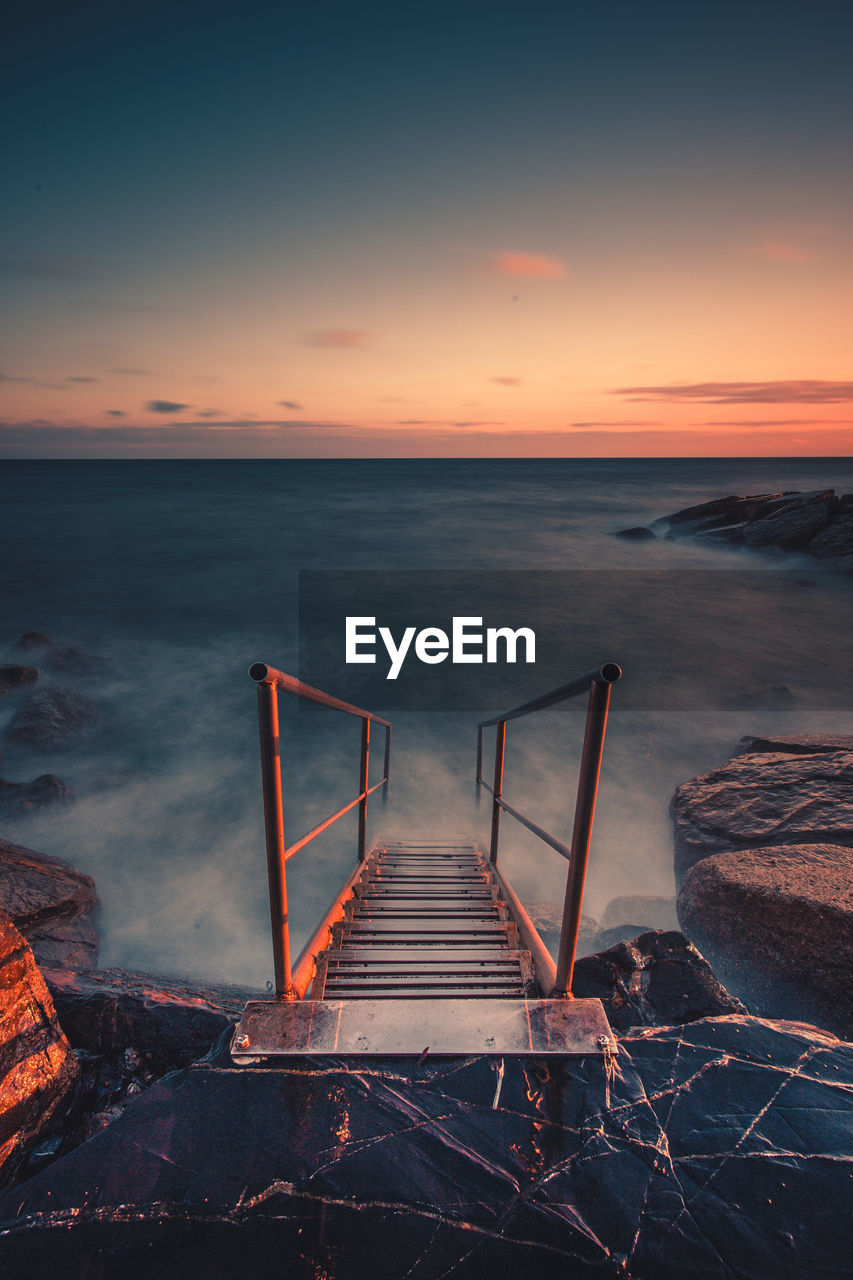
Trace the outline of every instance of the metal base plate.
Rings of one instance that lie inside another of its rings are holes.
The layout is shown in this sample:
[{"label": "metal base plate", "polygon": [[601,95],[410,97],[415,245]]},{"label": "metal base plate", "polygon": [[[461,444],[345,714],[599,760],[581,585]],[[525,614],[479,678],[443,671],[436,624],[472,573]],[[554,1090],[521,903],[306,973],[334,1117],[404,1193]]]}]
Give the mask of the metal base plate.
[{"label": "metal base plate", "polygon": [[232,1039],[231,1056],[237,1065],[269,1057],[316,1055],[353,1056],[420,1056],[427,1049],[430,1055],[602,1055],[617,1048],[601,1002],[596,999],[466,999],[438,998],[413,1001],[392,999],[339,1001],[249,1002]]}]

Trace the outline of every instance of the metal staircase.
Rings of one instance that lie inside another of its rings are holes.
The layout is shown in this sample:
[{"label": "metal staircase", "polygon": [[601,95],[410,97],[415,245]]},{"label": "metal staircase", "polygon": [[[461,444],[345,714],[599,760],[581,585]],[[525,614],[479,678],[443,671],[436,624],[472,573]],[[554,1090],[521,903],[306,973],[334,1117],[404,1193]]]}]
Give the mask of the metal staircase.
[{"label": "metal staircase", "polygon": [[344,909],[344,918],[333,925],[331,945],[318,955],[311,999],[533,998],[538,994],[530,953],[519,948],[518,927],[512,919],[484,855],[472,845],[416,844],[379,845],[367,858],[364,871]]},{"label": "metal staircase", "polygon": [[[249,669],[257,684],[276,999],[248,1002],[232,1039],[231,1058],[244,1066],[304,1055],[365,1056],[504,1054],[531,1055],[608,1055],[615,1044],[600,1000],[573,998],[571,981],[611,685],[621,677],[621,669],[612,662],[478,726],[477,784],[493,796],[489,856],[474,844],[414,839],[394,844],[379,842],[368,852],[366,843],[367,797],[389,782],[391,726],[387,721],[315,689],[261,662]],[[290,845],[285,842],[278,714],[279,689],[359,718],[362,725],[358,796]],[[586,692],[589,700],[571,846],[566,846],[502,799],[507,723]],[[357,863],[303,949],[295,967],[291,967],[285,866],[287,860],[357,806],[358,812]],[[569,862],[559,950],[556,965],[497,861],[501,813],[520,822]],[[385,728],[384,772],[381,780],[370,784],[370,726]],[[496,726],[493,786],[482,777],[484,732]]]}]

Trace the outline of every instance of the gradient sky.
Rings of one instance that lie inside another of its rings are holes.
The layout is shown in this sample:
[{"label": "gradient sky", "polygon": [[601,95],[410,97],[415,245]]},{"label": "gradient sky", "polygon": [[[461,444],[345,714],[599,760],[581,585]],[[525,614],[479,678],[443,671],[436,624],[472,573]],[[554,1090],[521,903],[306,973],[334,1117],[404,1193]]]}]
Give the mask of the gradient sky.
[{"label": "gradient sky", "polygon": [[4,174],[1,221],[0,457],[845,455],[853,452],[853,5],[838,3],[548,2],[256,3],[64,0],[4,20]]}]

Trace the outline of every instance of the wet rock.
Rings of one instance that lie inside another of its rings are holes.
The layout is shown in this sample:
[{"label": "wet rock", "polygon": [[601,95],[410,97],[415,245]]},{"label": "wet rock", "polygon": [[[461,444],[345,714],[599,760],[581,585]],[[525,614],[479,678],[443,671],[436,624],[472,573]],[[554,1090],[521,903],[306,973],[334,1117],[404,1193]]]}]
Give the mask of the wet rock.
[{"label": "wet rock", "polygon": [[825,754],[841,751],[853,752],[853,735],[819,735],[797,734],[799,735],[745,736],[741,739],[737,754],[784,753],[796,755]]},{"label": "wet rock", "polygon": [[771,546],[789,549],[801,549],[807,547],[816,534],[828,524],[830,517],[830,508],[835,495],[831,489],[814,493],[801,495],[783,505],[770,515],[749,523],[744,531],[744,541],[748,546],[757,547]]},{"label": "wet rock", "polygon": [[26,1155],[55,1120],[74,1087],[78,1071],[75,1057],[59,1026],[50,996],[29,947],[8,916],[0,912],[0,1182],[7,1182]]},{"label": "wet rock", "polygon": [[[559,946],[563,906],[551,903],[534,903],[527,906],[528,913],[537,931],[551,954],[556,957]],[[599,932],[599,923],[586,913],[581,915],[576,954],[581,955],[587,954],[594,949],[594,944]]]},{"label": "wet rock", "polygon": [[37,667],[12,664],[2,664],[0,668],[0,697],[33,684],[37,681],[39,674]]},{"label": "wet rock", "polygon": [[601,1280],[621,1274],[639,1280],[745,1280],[768,1276],[802,1280],[838,1274],[853,1249],[853,1218],[839,1210],[849,1194],[849,1157],[853,1111],[853,1048],[810,1028],[731,1015],[674,1028],[647,1028],[623,1038],[610,1072],[599,1058],[535,1060],[507,1057],[501,1077],[486,1057],[415,1066],[413,1061],[295,1062],[283,1070],[229,1069],[216,1059],[168,1076],[131,1102],[105,1131],[0,1199],[0,1261],[20,1280],[56,1274],[65,1279],[205,1275],[253,1273],[352,1280],[432,1280],[535,1275],[538,1280]]},{"label": "wet rock", "polygon": [[74,691],[61,688],[45,688],[30,694],[19,706],[6,732],[7,739],[21,745],[38,750],[52,750],[68,748],[89,737],[97,725],[99,718],[99,707],[94,701]]},{"label": "wet rock", "polygon": [[55,675],[93,678],[105,674],[108,665],[105,659],[84,652],[72,645],[65,644],[51,648],[40,661],[43,669]]},{"label": "wet rock", "polygon": [[645,526],[634,526],[616,532],[615,536],[637,541],[646,540],[655,540],[656,536],[652,530]]},{"label": "wet rock", "polygon": [[42,633],[36,631],[23,633],[6,653],[6,658],[16,658],[20,657],[31,658],[37,656],[53,646],[53,642],[50,637]]},{"label": "wet rock", "polygon": [[846,513],[838,516],[811,541],[808,548],[812,553],[822,558],[826,558],[847,555],[853,553],[853,513]]},{"label": "wet rock", "polygon": [[594,997],[602,1000],[612,1027],[621,1033],[634,1026],[683,1024],[714,1015],[746,1012],[744,1005],[721,985],[707,961],[681,932],[649,930],[629,941],[621,940],[609,948],[575,962],[572,990],[575,997]]},{"label": "wet rock", "polygon": [[64,861],[0,839],[0,909],[6,912],[31,946],[39,964],[87,969],[97,964],[98,940],[92,918],[99,905],[93,880]]},{"label": "wet rock", "polygon": [[188,979],[163,977],[117,969],[95,970],[83,973],[45,967],[44,974],[64,1030],[74,1048],[115,1059],[122,1055],[124,1067],[132,1072],[143,1062],[147,1070],[157,1075],[186,1065],[208,1051],[213,1041],[239,1017],[247,1000],[265,998],[261,993],[227,985],[211,985]]},{"label": "wet rock", "polygon": [[826,844],[771,845],[721,854],[697,862],[684,876],[677,904],[682,927],[709,959],[722,980],[749,1003],[749,1008],[766,1016],[804,1018],[849,1039],[853,1033],[853,848]]},{"label": "wet rock", "polygon": [[646,929],[657,929],[670,930],[678,928],[675,898],[642,894],[621,895],[611,900],[605,909],[601,922],[602,929],[607,929],[634,920],[642,920]]},{"label": "wet rock", "polygon": [[737,526],[770,514],[788,499],[787,495],[780,493],[744,496],[732,495],[706,501],[672,513],[653,522],[651,530],[675,537],[685,537],[723,527]]},{"label": "wet rock", "polygon": [[26,817],[39,810],[68,802],[71,797],[70,789],[59,778],[52,774],[44,774],[27,783],[6,781],[0,777],[0,818],[17,818]]},{"label": "wet rock", "polygon": [[672,803],[675,832],[675,872],[678,885],[689,868],[704,858],[733,850],[772,844],[802,844],[825,843],[853,846],[853,750],[835,750],[796,755],[784,748],[778,752],[764,751],[737,755],[720,768],[686,782],[676,790]]}]

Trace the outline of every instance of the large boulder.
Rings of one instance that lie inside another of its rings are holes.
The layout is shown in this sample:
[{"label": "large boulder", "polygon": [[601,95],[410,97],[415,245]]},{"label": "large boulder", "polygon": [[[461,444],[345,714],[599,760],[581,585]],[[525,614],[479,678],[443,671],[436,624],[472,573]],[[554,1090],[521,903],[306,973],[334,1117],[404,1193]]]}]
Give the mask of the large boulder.
[{"label": "large boulder", "polygon": [[0,1199],[0,1265],[18,1280],[169,1276],[254,1274],[342,1280],[430,1280],[535,1275],[537,1279],[732,1280],[808,1280],[841,1275],[853,1250],[853,1217],[842,1209],[850,1194],[849,1156],[853,1139],[853,1047],[808,1027],[731,1015],[673,1028],[648,1028],[623,1038],[613,1061],[478,1057],[447,1062],[296,1060],[283,1069],[233,1068],[221,1057],[170,1075],[133,1100],[120,1117],[91,1140]]},{"label": "large boulder", "polygon": [[74,691],[62,688],[49,687],[35,691],[22,701],[6,731],[6,737],[12,742],[32,749],[44,751],[68,748],[89,737],[97,726],[100,714],[98,706],[94,701]]},{"label": "large boulder", "polygon": [[60,1028],[49,993],[26,942],[7,915],[0,912],[0,1184],[7,1182],[28,1152],[57,1118],[73,1089],[78,1075],[76,1059]]},{"label": "large boulder", "polygon": [[770,1017],[806,1018],[848,1039],[853,1035],[853,849],[836,845],[807,844],[767,846],[714,855],[694,865],[683,878],[678,900],[679,916],[684,930],[710,960],[716,974],[757,1012]]},{"label": "large boulder", "polygon": [[6,912],[26,938],[40,964],[72,968],[88,969],[97,965],[98,939],[93,923],[93,916],[99,905],[93,881],[65,861],[0,839],[0,909]]},{"label": "large boulder", "polygon": [[214,985],[190,979],[165,977],[117,969],[82,972],[45,968],[43,972],[64,1030],[72,1046],[111,1059],[132,1050],[151,1073],[158,1075],[188,1064],[206,1052],[220,1034],[238,1019],[247,1001],[265,998],[259,992],[222,984]]},{"label": "large boulder", "polygon": [[692,865],[709,856],[733,850],[767,845],[830,843],[853,847],[853,751],[844,749],[825,751],[811,749],[798,755],[783,747],[778,751],[760,751],[737,755],[720,768],[686,782],[676,790],[672,803],[675,832],[675,870],[677,885]]},{"label": "large boulder", "polygon": [[808,549],[814,554],[822,558],[828,558],[853,554],[853,513],[848,512],[838,516],[811,540]]},{"label": "large boulder", "polygon": [[574,996],[599,998],[603,1003],[612,1027],[619,1032],[643,1025],[679,1025],[714,1015],[746,1012],[745,1007],[720,984],[708,963],[690,941],[680,932],[650,930],[630,941],[620,941],[609,949],[578,959],[574,967],[572,989]]},{"label": "large boulder", "polygon": [[678,928],[675,898],[646,894],[631,894],[614,897],[606,907],[601,920],[601,929],[609,929],[632,921],[641,920],[647,929],[658,929],[669,930]]}]

